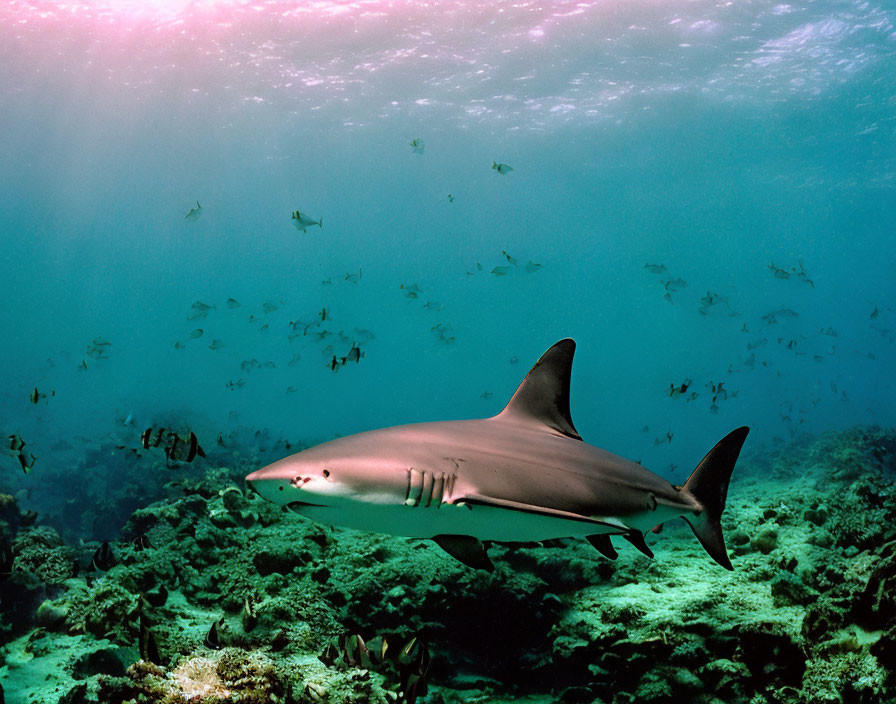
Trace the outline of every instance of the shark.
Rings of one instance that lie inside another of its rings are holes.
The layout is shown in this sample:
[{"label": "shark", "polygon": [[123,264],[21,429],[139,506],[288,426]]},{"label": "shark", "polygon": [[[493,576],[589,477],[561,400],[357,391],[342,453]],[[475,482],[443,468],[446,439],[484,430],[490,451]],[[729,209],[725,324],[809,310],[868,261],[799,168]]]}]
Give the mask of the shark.
[{"label": "shark", "polygon": [[417,423],[373,430],[337,438],[284,458],[249,474],[245,482],[260,496],[319,523],[435,541],[447,553],[472,569],[495,570],[485,545],[492,543],[531,543],[563,538],[583,538],[610,560],[619,556],[612,541],[618,535],[648,557],[654,556],[644,537],[649,530],[658,533],[664,522],[681,517],[689,524],[699,542],[714,561],[730,571],[733,567],[727,553],[720,522],[725,505],[731,475],[750,428],[737,427],[715,445],[698,464],[683,485],[677,486],[637,463],[584,442],[574,426],[570,411],[570,381],[576,343],[567,337],[550,347],[531,369],[502,411],[490,418]]}]

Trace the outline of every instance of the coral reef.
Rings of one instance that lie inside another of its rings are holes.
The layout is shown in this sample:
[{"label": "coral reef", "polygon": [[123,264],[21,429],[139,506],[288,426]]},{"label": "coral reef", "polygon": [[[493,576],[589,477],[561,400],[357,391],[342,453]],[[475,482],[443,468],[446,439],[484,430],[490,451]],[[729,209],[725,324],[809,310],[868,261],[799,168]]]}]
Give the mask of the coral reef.
[{"label": "coral reef", "polygon": [[[12,557],[12,568],[0,584],[2,614],[0,674],[9,704],[55,702],[370,702],[414,701],[442,704],[465,701],[629,704],[634,702],[875,703],[896,698],[896,487],[896,433],[876,427],[825,435],[769,457],[746,458],[733,481],[723,522],[735,571],[726,573],[708,560],[686,526],[669,525],[652,543],[656,560],[624,548],[615,563],[603,559],[586,541],[554,541],[549,545],[493,545],[494,573],[475,572],[452,560],[431,543],[321,527],[244,492],[237,480],[250,466],[218,467],[168,483],[159,500],[134,510],[112,547],[116,562],[105,573],[86,566],[98,543],[68,548],[51,527],[22,527],[14,500],[0,497],[0,535]],[[430,657],[413,672],[393,658],[404,644],[426,642]],[[408,672],[428,685],[407,696]]]}]

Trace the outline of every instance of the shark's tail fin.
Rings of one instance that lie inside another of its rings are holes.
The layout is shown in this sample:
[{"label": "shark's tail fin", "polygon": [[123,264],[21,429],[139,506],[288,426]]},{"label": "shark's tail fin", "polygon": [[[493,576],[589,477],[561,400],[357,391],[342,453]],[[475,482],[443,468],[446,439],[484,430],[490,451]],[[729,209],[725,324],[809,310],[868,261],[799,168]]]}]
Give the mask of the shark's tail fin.
[{"label": "shark's tail fin", "polygon": [[685,517],[700,542],[712,558],[723,567],[729,570],[733,570],[725,545],[720,522],[721,516],[725,506],[730,477],[743,444],[749,431],[749,427],[740,427],[727,435],[710,450],[692,473],[684,485],[683,490],[691,495],[699,502],[701,509],[699,513]]}]

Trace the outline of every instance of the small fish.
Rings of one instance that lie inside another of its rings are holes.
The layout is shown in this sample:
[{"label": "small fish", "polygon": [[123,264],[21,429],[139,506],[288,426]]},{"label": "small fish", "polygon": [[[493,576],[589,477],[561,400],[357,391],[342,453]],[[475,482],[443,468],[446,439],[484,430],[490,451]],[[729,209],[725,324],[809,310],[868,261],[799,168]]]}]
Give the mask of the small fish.
[{"label": "small fish", "polygon": [[[36,404],[42,399],[46,399],[49,395],[46,393],[39,393],[37,388],[35,387],[29,395],[29,399],[31,403]],[[55,396],[55,390],[51,390],[49,396]]]},{"label": "small fish", "polygon": [[87,368],[86,360],[82,358],[82,362],[81,363],[78,367],[79,371],[86,371],[88,367]]},{"label": "small fish", "polygon": [[447,197],[449,203],[453,203],[455,199],[453,195],[450,192]]},{"label": "small fish", "polygon": [[148,537],[144,534],[140,534],[133,539],[131,543],[134,550],[138,552],[151,547]]},{"label": "small fish", "polygon": [[493,161],[492,169],[497,171],[497,174],[504,175],[515,170],[513,168],[506,164]]},{"label": "small fish", "polygon": [[482,393],[480,398],[481,398],[485,400],[489,400],[493,395],[493,393],[488,391],[486,391]]},{"label": "small fish", "polygon": [[196,204],[196,208],[191,208],[187,214],[186,213],[185,220],[188,222],[195,222],[201,215],[202,208],[199,202],[197,200]]},{"label": "small fish", "polygon": [[344,365],[344,357],[341,362],[337,356],[333,355],[331,361],[327,365],[332,371],[337,372],[339,367]]},{"label": "small fish", "polygon": [[289,386],[284,393],[289,394],[296,393],[297,389],[293,386]]},{"label": "small fish", "polygon": [[321,284],[324,285],[332,285],[333,281],[332,282],[332,277],[330,277],[326,279],[321,281]]},{"label": "small fish", "polygon": [[10,454],[18,460],[24,473],[28,474],[37,458],[31,453],[25,453],[24,448],[26,444],[22,438],[16,433],[8,436]]},{"label": "small fish", "polygon": [[301,356],[299,353],[295,353],[289,362],[288,361],[288,366],[291,367],[295,366],[301,360]]},{"label": "small fish", "polygon": [[687,285],[687,281],[679,277],[677,278],[663,281],[664,288],[670,292],[677,292],[688,286]]},{"label": "small fish", "polygon": [[372,331],[355,327],[354,331],[357,335],[360,338],[364,341],[369,341],[375,339],[376,335]]},{"label": "small fish", "polygon": [[254,358],[250,360],[244,360],[241,364],[241,370],[245,371],[249,371],[254,368],[258,366],[259,364],[257,359]]},{"label": "small fish", "polygon": [[292,219],[294,227],[301,232],[307,232],[307,228],[316,225],[322,229],[322,217],[316,221],[306,215],[302,214],[297,210],[292,212]]},{"label": "small fish", "polygon": [[870,319],[874,319],[878,317],[879,315],[879,311],[878,307],[875,306],[874,310],[872,311],[870,315]]},{"label": "small fish", "polygon": [[212,350],[217,350],[222,349],[225,345],[221,340],[216,338],[212,342],[208,347]]},{"label": "small fish", "polygon": [[[192,304],[191,309],[202,312],[207,313],[214,308],[214,307],[197,300]],[[96,345],[96,340],[94,342]]]},{"label": "small fish", "polygon": [[359,271],[357,274],[353,273],[345,273],[344,280],[355,284],[359,283],[359,282],[362,277],[362,271],[359,267]]},{"label": "small fish", "polygon": [[413,149],[413,153],[418,154],[423,154],[425,147],[423,140],[416,138],[409,143]]},{"label": "small fish", "polygon": [[331,316],[329,314],[328,310],[324,307],[317,316],[319,317],[321,322],[328,320],[332,320]]},{"label": "small fish", "polygon": [[645,263],[644,267],[649,273],[658,274],[668,273],[666,267],[662,264],[655,264]]},{"label": "small fish", "polygon": [[237,388],[242,388],[246,383],[244,379],[241,378],[236,381],[231,380],[227,382],[225,386],[229,390],[233,390]]},{"label": "small fish", "polygon": [[361,358],[365,356],[365,353],[360,349],[356,343],[353,343],[350,350],[344,359],[345,361],[349,361],[359,363]]},{"label": "small fish", "polygon": [[91,567],[95,570],[105,572],[112,568],[116,563],[113,551],[108,541],[104,541],[100,547],[95,552],[92,559]]},{"label": "small fish", "polygon": [[215,650],[220,650],[222,647],[219,637],[218,631],[218,627],[223,626],[224,620],[223,618],[216,622],[214,622],[204,640],[205,647]]},{"label": "small fish", "polygon": [[505,257],[508,262],[514,266],[517,266],[517,259],[508,254],[505,250],[502,250],[502,255]]},{"label": "small fish", "polygon": [[177,339],[174,343],[175,350],[176,349],[185,349],[186,345],[181,341]]},{"label": "small fish", "polygon": [[241,624],[245,633],[249,633],[254,629],[258,622],[255,606],[252,598],[246,597],[244,601],[243,608],[241,614]]},{"label": "small fish", "polygon": [[267,314],[276,311],[278,308],[278,306],[272,302],[269,301],[264,303],[262,307],[265,314]]},{"label": "small fish", "polygon": [[440,311],[444,309],[444,305],[434,301],[428,301],[423,305],[424,309]]},{"label": "small fish", "polygon": [[189,335],[189,339],[196,339],[200,337],[204,334],[204,330],[202,329],[194,329]]},{"label": "small fish", "polygon": [[228,298],[226,305],[228,309],[235,309],[241,307],[241,305],[239,301],[233,298]]},{"label": "small fish", "polygon": [[768,267],[773,273],[774,277],[780,279],[785,280],[790,277],[790,273],[783,269],[777,267],[771,262]]},{"label": "small fish", "polygon": [[510,271],[510,267],[506,266],[497,266],[492,269],[490,273],[494,274],[496,276],[505,276]]},{"label": "small fish", "polygon": [[155,638],[150,629],[149,622],[141,612],[139,624],[139,640],[138,647],[140,658],[144,661],[160,665],[162,661],[159,652]]},{"label": "small fish", "polygon": [[668,392],[670,397],[673,398],[685,394],[692,383],[691,379],[687,378],[680,385],[670,384]]},{"label": "small fish", "polygon": [[541,263],[536,263],[531,260],[529,260],[525,267],[526,273],[533,273],[541,269],[542,267]]}]

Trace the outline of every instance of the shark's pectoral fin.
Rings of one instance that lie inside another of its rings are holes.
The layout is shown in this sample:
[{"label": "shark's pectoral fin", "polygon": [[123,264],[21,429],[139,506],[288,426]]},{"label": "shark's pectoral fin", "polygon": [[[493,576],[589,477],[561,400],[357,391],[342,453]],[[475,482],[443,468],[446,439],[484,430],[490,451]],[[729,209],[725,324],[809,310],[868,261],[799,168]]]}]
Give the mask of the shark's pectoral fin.
[{"label": "shark's pectoral fin", "polygon": [[600,554],[609,559],[614,560],[618,557],[618,553],[614,548],[609,534],[597,534],[586,536],[586,538],[591,545],[600,552]]},{"label": "shark's pectoral fin", "polygon": [[654,554],[646,543],[644,538],[644,534],[638,531],[630,531],[621,535],[632,544],[632,545],[649,558],[653,558]]},{"label": "shark's pectoral fin", "polygon": [[433,537],[434,541],[447,553],[462,563],[475,569],[481,569],[490,572],[494,571],[494,565],[488,556],[485,548],[479,540],[471,536],[455,534],[441,534]]}]

